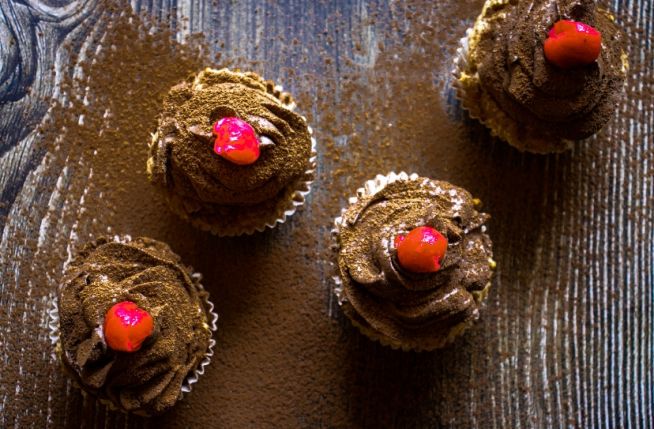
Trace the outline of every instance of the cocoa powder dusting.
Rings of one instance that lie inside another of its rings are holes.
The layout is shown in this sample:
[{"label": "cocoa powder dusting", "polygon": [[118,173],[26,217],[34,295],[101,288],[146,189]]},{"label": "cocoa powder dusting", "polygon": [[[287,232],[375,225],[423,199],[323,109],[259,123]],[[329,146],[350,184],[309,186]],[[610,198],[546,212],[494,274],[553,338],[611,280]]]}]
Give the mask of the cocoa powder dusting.
[{"label": "cocoa powder dusting", "polygon": [[[654,226],[650,210],[653,155],[648,134],[652,121],[652,55],[635,40],[644,27],[624,9],[615,12],[631,42],[630,77],[610,125],[568,154],[552,156],[525,155],[490,137],[483,126],[467,118],[453,98],[451,67],[458,43],[481,9],[483,1],[306,2],[302,6],[272,2],[206,2],[200,11],[179,11],[167,20],[154,22],[133,12],[127,1],[100,1],[79,30],[87,42],[61,87],[66,101],[55,106],[41,128],[40,142],[49,149],[8,211],[2,251],[12,263],[4,268],[0,340],[6,351],[0,390],[3,409],[0,426],[33,427],[488,427],[492,425],[544,426],[547,418],[572,426],[599,426],[592,411],[604,400],[601,394],[619,381],[605,365],[614,349],[604,341],[605,333],[628,332],[623,323],[606,317],[605,309],[640,305],[639,295],[626,282],[636,254],[644,259],[648,254],[642,243]],[[404,353],[385,348],[359,334],[335,303],[330,230],[349,196],[368,179],[391,171],[406,171],[459,185],[483,201],[482,211],[491,214],[488,231],[499,268],[479,321],[448,348],[430,353]],[[47,335],[47,313],[67,259],[85,244],[107,234],[146,236],[168,243],[184,262],[202,274],[219,316],[214,359],[191,393],[163,416],[146,419],[117,413],[81,394],[62,373]],[[306,116],[319,145],[317,176],[305,205],[286,223],[263,233],[237,238],[217,238],[180,220],[147,180],[148,141],[169,88],[207,66],[252,70],[280,84],[295,97],[298,113]],[[179,44],[169,26],[196,35]],[[642,229],[626,229],[635,218]],[[580,341],[589,346],[582,352],[575,348]],[[189,22],[178,17],[189,12]]]}]

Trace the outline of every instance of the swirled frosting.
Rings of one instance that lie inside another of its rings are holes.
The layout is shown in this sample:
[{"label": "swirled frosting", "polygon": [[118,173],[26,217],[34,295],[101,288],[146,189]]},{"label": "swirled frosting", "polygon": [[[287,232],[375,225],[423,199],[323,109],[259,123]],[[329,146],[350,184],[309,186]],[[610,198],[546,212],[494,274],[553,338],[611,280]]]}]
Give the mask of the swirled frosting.
[{"label": "swirled frosting", "polygon": [[[457,333],[478,318],[480,302],[484,297],[492,276],[492,245],[483,225],[489,216],[475,210],[475,201],[467,191],[446,182],[411,176],[412,179],[393,181],[375,193],[361,196],[343,212],[342,217],[337,219],[338,263],[341,284],[338,296],[346,313],[365,333],[371,333],[386,343],[408,349],[431,349],[443,346]],[[419,274],[406,271],[398,264],[394,240],[397,235],[404,234],[417,226],[432,226],[448,238],[448,247],[440,270],[434,273]]]},{"label": "swirled frosting", "polygon": [[[626,74],[627,62],[623,47],[623,37],[610,14],[596,7],[596,2],[585,0],[553,0],[525,1],[489,0],[474,27],[470,48],[469,61],[471,69],[469,73],[478,73],[479,84],[501,111],[518,124],[518,129],[504,136],[512,144],[522,149],[537,152],[557,151],[566,147],[564,140],[576,140],[585,138],[599,131],[615,112]],[[548,62],[544,55],[543,44],[553,24],[562,19],[580,21],[598,28],[602,35],[602,45],[599,58],[590,65],[563,70]]]},{"label": "swirled frosting", "polygon": [[[171,407],[181,396],[182,383],[189,374],[196,369],[208,350],[211,335],[206,308],[206,293],[199,286],[196,279],[166,244],[148,238],[139,238],[131,241],[117,241],[101,239],[86,246],[70,265],[63,279],[59,294],[59,307],[61,356],[64,366],[82,388],[126,411],[150,415],[160,413]],[[103,336],[104,315],[113,304],[124,300],[132,301],[152,315],[155,325],[155,331],[139,350],[131,353],[117,352],[108,347]]]},{"label": "swirled frosting", "polygon": [[[215,223],[244,225],[261,223],[261,217],[265,218],[281,204],[287,204],[294,192],[313,176],[307,178],[307,171],[311,169],[311,135],[305,119],[292,111],[294,103],[289,94],[283,93],[254,73],[238,73],[227,70],[205,69],[191,80],[175,85],[165,98],[163,109],[151,146],[148,167],[151,181],[165,189],[177,212],[187,219],[209,224]],[[213,153],[212,136],[212,124],[223,117],[237,117],[249,123],[254,129],[262,142],[260,159],[248,166],[234,164]]]}]

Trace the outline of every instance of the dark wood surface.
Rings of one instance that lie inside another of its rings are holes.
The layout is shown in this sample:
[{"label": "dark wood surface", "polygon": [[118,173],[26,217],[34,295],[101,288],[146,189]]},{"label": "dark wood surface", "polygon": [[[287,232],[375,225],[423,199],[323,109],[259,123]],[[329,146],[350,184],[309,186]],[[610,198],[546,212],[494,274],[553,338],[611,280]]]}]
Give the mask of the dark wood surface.
[{"label": "dark wood surface", "polygon": [[[654,218],[654,109],[653,2],[621,0],[609,5],[628,34],[631,73],[615,118],[600,135],[567,154],[541,157],[521,154],[491,138],[482,126],[466,118],[453,96],[450,71],[458,42],[481,8],[483,1],[376,1],[134,0],[121,6],[161,20],[157,26],[171,29],[178,43],[201,31],[216,63],[254,69],[276,79],[297,96],[300,111],[308,116],[318,138],[319,174],[307,206],[288,223],[273,231],[247,238],[219,240],[193,230],[154,209],[132,222],[129,205],[113,207],[99,228],[86,215],[79,198],[104,203],[97,188],[72,186],[95,180],[103,166],[49,149],[36,129],[47,122],[54,100],[63,100],[62,81],[80,71],[81,53],[92,52],[120,14],[99,0],[0,0],[0,353],[0,427],[507,427],[652,427],[654,419]],[[65,257],[87,238],[109,231],[151,235],[177,244],[172,247],[204,274],[221,316],[216,358],[196,389],[168,415],[149,420],[117,414],[83,396],[60,373],[47,330],[48,313]],[[481,197],[493,218],[490,228],[500,268],[480,321],[465,337],[441,352],[416,354],[390,351],[361,337],[342,316],[332,297],[329,228],[338,209],[364,180],[392,170],[405,170],[451,181]],[[406,153],[386,138],[403,133],[386,130],[408,111],[416,112],[405,135],[426,140],[452,132],[452,142],[431,142]],[[252,272],[237,257],[256,257],[261,268]],[[266,266],[266,260],[290,260],[288,267]],[[45,258],[60,258],[56,269],[42,264]]]}]

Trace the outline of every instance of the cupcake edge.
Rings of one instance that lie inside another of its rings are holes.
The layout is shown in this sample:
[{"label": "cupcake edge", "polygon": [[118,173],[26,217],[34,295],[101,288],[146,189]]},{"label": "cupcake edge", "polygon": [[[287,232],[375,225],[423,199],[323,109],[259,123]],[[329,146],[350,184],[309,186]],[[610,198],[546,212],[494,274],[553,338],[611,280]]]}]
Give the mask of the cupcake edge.
[{"label": "cupcake edge", "polygon": [[[72,374],[70,369],[63,363],[62,356],[63,352],[60,337],[58,298],[55,296],[48,311],[48,336],[51,342],[55,347],[55,355],[60,364],[62,369],[66,374],[73,385],[81,391],[84,396],[89,395],[93,397],[102,404],[108,406],[109,409],[126,414],[132,414],[146,417],[150,417],[153,415],[142,410],[128,411],[115,404],[113,401],[98,396],[84,388],[76,379],[76,374]],[[216,342],[213,336],[217,330],[217,324],[219,316],[215,311],[215,307],[209,298],[209,294],[201,283],[202,277],[200,273],[195,272],[190,274],[199,292],[205,292],[202,302],[207,318],[208,326],[212,334],[210,338],[206,353],[195,369],[186,376],[182,384],[177,402],[183,399],[184,394],[190,393],[194,385],[204,373],[206,368],[210,363],[214,354],[214,349]],[[119,236],[117,235],[113,237],[113,242],[126,243],[131,242],[131,236],[127,235]]]},{"label": "cupcake edge", "polygon": [[[175,214],[198,229],[208,232],[219,237],[228,237],[244,235],[249,235],[271,229],[286,222],[299,208],[305,204],[307,195],[311,192],[311,187],[314,180],[317,166],[317,144],[312,127],[308,125],[306,117],[301,115],[307,127],[311,142],[310,156],[307,162],[307,170],[281,191],[282,196],[275,207],[275,211],[268,216],[261,216],[262,222],[253,222],[248,225],[240,226],[211,223],[199,218],[192,218],[184,209],[182,200],[172,199],[169,193],[165,191],[165,197],[168,205]],[[296,108],[296,103],[290,95],[284,91],[282,85],[276,85],[271,80],[267,81],[254,72],[248,73],[259,77],[266,85],[267,92],[279,100],[284,107],[292,111]],[[159,134],[155,131],[151,136],[151,140],[148,146],[148,150],[151,155],[153,146],[157,144]],[[151,178],[154,161],[153,156],[149,155],[146,166],[148,177]],[[227,68],[217,69],[206,68],[205,71],[227,71],[244,75],[237,69],[233,71]]]},{"label": "cupcake edge", "polygon": [[[432,351],[446,346],[451,343],[471,326],[475,323],[476,319],[459,323],[452,328],[446,337],[436,338],[426,344],[408,344],[386,335],[359,321],[358,313],[343,295],[343,281],[340,275],[340,269],[336,268],[337,272],[332,279],[336,286],[333,291],[337,299],[339,306],[354,326],[365,336],[371,340],[396,350],[421,352],[422,351]],[[416,172],[409,175],[405,172],[396,173],[391,172],[386,175],[378,175],[373,179],[366,181],[363,187],[357,189],[355,196],[348,198],[348,206],[341,209],[341,215],[334,219],[334,226],[331,231],[333,247],[336,252],[341,248],[338,239],[341,227],[344,223],[343,216],[349,207],[357,202],[359,198],[372,196],[383,189],[389,184],[398,181],[414,181],[421,178]],[[492,284],[490,279],[482,291],[471,292],[477,304],[481,304],[487,296]],[[489,257],[489,266],[495,271],[497,263]]]}]

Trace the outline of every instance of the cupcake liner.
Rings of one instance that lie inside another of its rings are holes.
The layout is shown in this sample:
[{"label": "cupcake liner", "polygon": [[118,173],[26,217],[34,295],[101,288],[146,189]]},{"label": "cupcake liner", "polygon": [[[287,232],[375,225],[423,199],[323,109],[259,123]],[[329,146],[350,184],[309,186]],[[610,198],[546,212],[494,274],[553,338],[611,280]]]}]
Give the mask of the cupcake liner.
[{"label": "cupcake liner", "polygon": [[[317,165],[317,143],[312,129],[307,123],[307,128],[311,141],[311,150],[307,165],[307,170],[291,184],[282,191],[284,193],[268,216],[257,218],[257,222],[251,222],[245,225],[238,225],[214,223],[201,218],[191,218],[184,208],[183,201],[175,198],[167,193],[166,198],[172,211],[198,229],[209,232],[219,237],[249,235],[271,229],[286,222],[306,201],[306,196],[310,193],[312,184],[315,179],[315,172]],[[292,111],[297,106],[291,95],[284,91],[283,87],[263,78],[252,72],[245,74],[265,83],[267,93],[279,100],[284,107]],[[149,147],[150,152],[158,140],[158,134],[154,132]],[[148,174],[151,174],[153,161],[152,156],[150,156],[147,163]],[[303,121],[307,122],[306,117],[302,116]],[[233,71],[234,72],[244,74],[237,70]],[[206,69],[210,71],[215,69]]]},{"label": "cupcake liner", "polygon": [[209,340],[209,344],[206,352],[203,358],[199,363],[195,370],[188,375],[183,381],[181,389],[182,395],[191,392],[194,384],[198,382],[200,376],[204,375],[205,368],[209,365],[214,354],[214,348],[217,342],[213,338],[214,333],[217,331],[217,324],[219,317],[215,310],[215,306],[209,299],[209,293],[206,291],[201,283],[202,277],[201,273],[193,273],[191,277],[196,281],[196,284],[200,292],[205,292],[203,302],[205,310],[207,314],[207,319],[208,326],[213,336]]},{"label": "cupcake liner", "polygon": [[495,101],[482,87],[474,58],[470,55],[474,55],[478,38],[494,24],[488,20],[487,14],[494,13],[498,10],[510,6],[510,0],[487,0],[473,26],[466,30],[466,36],[461,39],[455,55],[452,72],[454,76],[453,86],[456,92],[456,98],[471,118],[477,120],[490,130],[491,135],[503,140],[519,150],[540,154],[561,152],[571,149],[575,141],[564,139],[543,138],[542,134],[525,127],[508,116]]},{"label": "cupcake liner", "polygon": [[[358,314],[352,305],[348,302],[343,290],[343,280],[340,276],[340,270],[336,266],[337,274],[332,277],[335,285],[333,292],[341,309],[359,331],[368,338],[392,349],[406,351],[430,351],[444,347],[452,342],[475,322],[476,318],[459,324],[452,327],[446,338],[436,338],[430,341],[426,340],[420,344],[408,344],[383,334],[369,326]],[[356,189],[356,195],[348,199],[348,206],[341,209],[341,215],[335,218],[331,234],[333,241],[333,248],[337,253],[340,246],[338,239],[341,229],[345,224],[344,216],[349,206],[357,203],[360,198],[373,196],[390,184],[399,181],[415,181],[422,178],[416,173],[410,174],[403,172],[397,173],[391,172],[386,175],[377,175],[374,179],[366,181],[363,187]],[[483,290],[472,293],[475,300],[479,303],[483,302],[493,282],[489,282]],[[494,270],[496,262],[489,258],[489,263]]]},{"label": "cupcake liner", "polygon": [[[206,366],[209,365],[214,354],[214,348],[217,342],[212,338],[217,329],[217,322],[219,317],[215,310],[215,306],[209,299],[209,294],[200,282],[202,278],[201,273],[192,273],[191,276],[194,280],[199,292],[204,292],[204,298],[202,302],[207,315],[207,324],[212,333],[207,350],[203,358],[199,363],[195,370],[188,374],[182,383],[179,401],[186,394],[191,392],[194,384],[198,382],[200,376],[204,374]],[[63,363],[61,359],[62,349],[60,338],[59,312],[57,298],[55,297],[52,301],[48,314],[48,335],[51,342],[55,349],[55,355],[61,365],[64,372],[69,373],[70,371]],[[81,390],[84,396],[89,395],[93,396],[98,401],[112,410],[122,412],[128,414],[134,414],[144,416],[149,416],[151,415],[141,411],[128,412],[107,399],[98,397],[86,390],[83,386],[78,383],[74,374],[69,377],[75,387]],[[127,242],[131,241],[131,237],[127,236],[120,237],[116,236],[115,241]]]},{"label": "cupcake liner", "polygon": [[[400,350],[406,352],[428,352],[442,348],[450,344],[470,327],[474,324],[474,321],[463,322],[453,327],[449,332],[447,337],[434,340],[428,343],[409,345],[400,341],[384,335],[373,329],[358,322],[350,316],[348,316],[355,327],[364,335],[371,340],[379,343],[384,346],[389,347],[395,350]],[[349,309],[343,308],[346,315]]]}]

